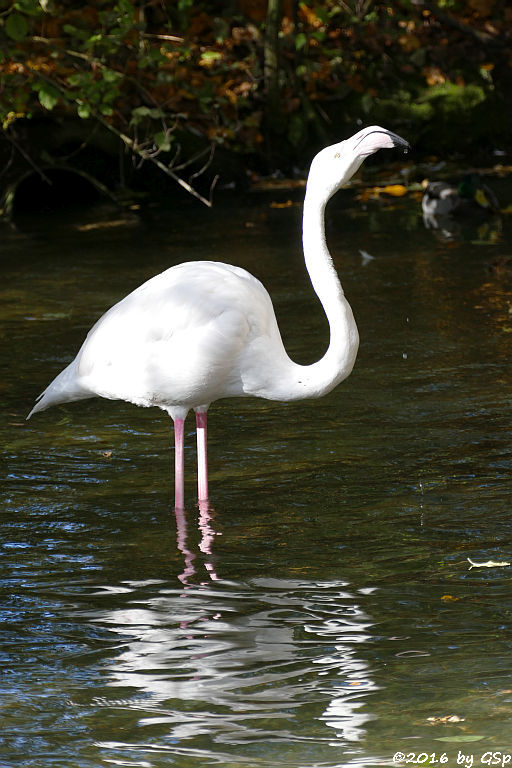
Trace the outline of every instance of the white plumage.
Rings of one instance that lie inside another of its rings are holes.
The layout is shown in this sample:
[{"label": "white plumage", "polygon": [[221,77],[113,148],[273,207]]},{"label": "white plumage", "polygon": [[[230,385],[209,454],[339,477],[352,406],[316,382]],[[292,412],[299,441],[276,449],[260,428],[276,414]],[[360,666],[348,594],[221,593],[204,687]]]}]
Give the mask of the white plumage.
[{"label": "white plumage", "polygon": [[195,410],[198,432],[198,487],[200,501],[208,498],[206,454],[206,411],[212,402],[223,397],[251,395],[268,399],[288,401],[319,396],[330,391],[351,372],[357,354],[358,334],[350,306],[345,298],[326,245],[324,230],[324,212],[327,201],[354,173],[366,157],[381,148],[408,147],[407,142],[389,131],[373,125],[349,139],[324,149],[314,158],[308,178],[304,205],[303,240],[306,268],[329,321],[330,341],[328,350],[318,362],[307,366],[299,365],[290,360],[284,348],[269,294],[260,282],[248,272],[235,266],[210,261],[190,262],[174,266],[144,283],[105,313],[92,328],[76,357],[43,392],[28,417],[53,405],[95,396],[124,400],[143,406],[157,406],[168,412],[175,421],[175,504],[178,509],[184,505],[183,452],[184,420],[190,408]]}]

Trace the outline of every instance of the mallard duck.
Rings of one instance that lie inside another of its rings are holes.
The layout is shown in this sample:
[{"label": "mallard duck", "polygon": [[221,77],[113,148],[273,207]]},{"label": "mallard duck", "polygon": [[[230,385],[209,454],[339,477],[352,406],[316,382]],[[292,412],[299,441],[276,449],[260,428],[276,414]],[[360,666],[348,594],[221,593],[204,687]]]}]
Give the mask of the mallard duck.
[{"label": "mallard duck", "polygon": [[422,200],[422,211],[427,216],[441,216],[465,214],[472,214],[476,212],[494,213],[499,211],[499,203],[494,193],[482,180],[479,174],[472,173],[465,176],[457,186],[441,181],[435,182],[423,181],[423,185],[425,191]]}]

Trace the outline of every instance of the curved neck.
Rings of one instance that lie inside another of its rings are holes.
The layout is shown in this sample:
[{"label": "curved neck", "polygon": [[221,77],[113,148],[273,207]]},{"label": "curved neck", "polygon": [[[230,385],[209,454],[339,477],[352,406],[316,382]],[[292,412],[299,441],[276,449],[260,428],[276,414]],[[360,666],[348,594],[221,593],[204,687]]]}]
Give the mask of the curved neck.
[{"label": "curved neck", "polygon": [[342,288],[326,243],[325,230],[325,209],[329,198],[325,199],[319,198],[307,187],[303,211],[303,231],[302,236],[305,265],[311,280],[313,288],[323,306],[327,316],[332,334],[330,312],[338,307],[340,298],[344,296]]},{"label": "curved neck", "polygon": [[303,244],[305,264],[311,280],[313,288],[323,307],[329,324],[330,340],[328,349],[323,357],[317,362],[308,366],[297,366],[301,369],[302,397],[312,397],[327,393],[351,373],[357,353],[359,339],[356,324],[349,304],[346,299],[326,243],[324,221],[326,204],[334,191],[323,196],[318,194],[314,185],[308,182],[303,209]]}]

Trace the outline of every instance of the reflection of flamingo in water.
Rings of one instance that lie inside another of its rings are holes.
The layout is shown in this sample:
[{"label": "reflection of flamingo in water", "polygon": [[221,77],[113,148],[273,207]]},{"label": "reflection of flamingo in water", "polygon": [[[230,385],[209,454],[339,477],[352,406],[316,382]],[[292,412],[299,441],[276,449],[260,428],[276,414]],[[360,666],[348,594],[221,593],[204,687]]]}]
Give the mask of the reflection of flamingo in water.
[{"label": "reflection of flamingo in water", "polygon": [[[184,557],[185,567],[183,573],[177,577],[186,585],[189,580],[196,572],[194,564],[197,555],[188,548],[187,537],[187,526],[186,513],[184,509],[176,508],[175,511],[177,531],[177,547]],[[212,557],[212,546],[215,536],[218,535],[211,525],[212,517],[211,512],[213,511],[210,507],[208,502],[204,501],[199,502],[199,516],[198,527],[201,534],[201,539],[198,546],[199,550],[205,555]],[[211,580],[218,580],[218,576],[211,560],[205,560],[204,566]]]},{"label": "reflection of flamingo in water", "polygon": [[[350,751],[366,737],[366,723],[373,718],[372,695],[377,689],[368,660],[362,657],[361,646],[371,640],[372,621],[360,603],[363,598],[340,579],[311,581],[303,577],[283,579],[270,575],[251,579],[244,584],[224,581],[202,585],[160,585],[123,582],[124,593],[108,594],[113,603],[110,610],[103,604],[90,617],[94,625],[105,624],[119,639],[117,654],[109,653],[102,668],[108,675],[107,684],[113,694],[101,706],[124,706],[140,712],[139,726],[166,725],[170,752],[197,759],[198,755],[238,765],[248,760],[243,746],[275,742],[278,750],[292,746],[294,757],[300,745],[325,743],[325,737],[336,736],[336,750],[350,745]],[[116,703],[115,688],[121,688],[123,697],[132,692],[132,698]],[[212,751],[202,752],[207,741]]]},{"label": "reflection of flamingo in water", "polygon": [[99,395],[111,399],[121,399],[143,406],[157,406],[168,412],[174,421],[175,445],[175,507],[184,507],[184,419],[191,408],[196,414],[198,453],[198,499],[208,500],[206,445],[206,415],[210,404],[220,398],[249,395],[277,401],[294,401],[321,396],[328,393],[351,373],[358,349],[358,332],[351,308],[345,297],[326,244],[324,225],[324,213],[327,202],[352,176],[367,157],[382,148],[409,147],[405,140],[381,127],[373,126],[361,130],[349,139],[325,148],[313,160],[308,178],[303,213],[303,240],[305,264],[315,291],[325,311],[330,327],[330,345],[319,361],[311,365],[298,365],[290,359],[284,347],[270,297],[263,285],[249,273],[237,267],[209,261],[191,262],[174,266],[146,282],[109,310],[90,331],[77,356],[42,393],[29,416],[52,405]]}]

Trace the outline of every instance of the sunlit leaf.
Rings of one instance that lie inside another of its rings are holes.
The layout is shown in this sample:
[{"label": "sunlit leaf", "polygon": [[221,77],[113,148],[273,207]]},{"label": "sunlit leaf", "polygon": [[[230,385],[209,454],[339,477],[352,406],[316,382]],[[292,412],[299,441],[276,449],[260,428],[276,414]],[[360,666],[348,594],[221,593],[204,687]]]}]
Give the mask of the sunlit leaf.
[{"label": "sunlit leaf", "polygon": [[295,41],[295,46],[297,51],[299,51],[303,49],[306,45],[307,41],[307,37],[304,33],[300,33],[296,36]]},{"label": "sunlit leaf", "polygon": [[166,132],[162,131],[155,134],[154,139],[156,144],[162,151],[166,152],[170,150],[172,137]]},{"label": "sunlit leaf", "polygon": [[44,108],[48,110],[52,110],[59,101],[60,93],[56,88],[49,84],[45,83],[38,90],[38,97],[41,104]]},{"label": "sunlit leaf", "polygon": [[218,60],[222,58],[222,54],[220,52],[216,51],[208,50],[210,51],[204,51],[201,55],[201,59],[204,61],[214,61]]},{"label": "sunlit leaf", "polygon": [[474,735],[462,734],[455,736],[440,737],[433,739],[436,741],[455,743],[460,742],[473,742],[478,741],[486,737],[482,735]]},{"label": "sunlit leaf", "polygon": [[152,108],[145,106],[140,106],[132,110],[131,123],[136,125],[141,120],[147,117],[154,119],[164,118],[165,114],[164,111],[158,108]]},{"label": "sunlit leaf", "polygon": [[114,70],[110,69],[103,69],[102,74],[103,80],[107,83],[114,83],[123,78],[122,74]]},{"label": "sunlit leaf", "polygon": [[77,113],[80,118],[85,119],[89,118],[91,113],[90,106],[87,104],[79,104],[77,107]]}]

